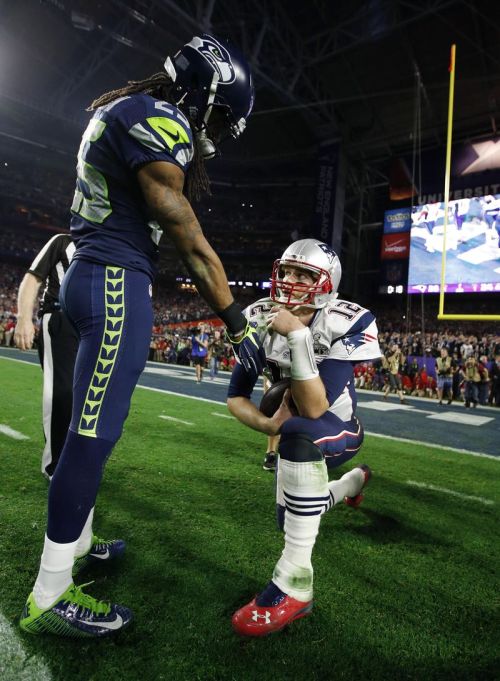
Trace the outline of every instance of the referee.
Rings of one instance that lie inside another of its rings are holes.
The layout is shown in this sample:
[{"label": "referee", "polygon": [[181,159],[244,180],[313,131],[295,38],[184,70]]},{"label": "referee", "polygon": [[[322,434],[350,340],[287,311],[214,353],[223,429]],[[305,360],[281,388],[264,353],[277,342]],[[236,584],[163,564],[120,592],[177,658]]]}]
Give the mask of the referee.
[{"label": "referee", "polygon": [[72,388],[74,368],[79,340],[78,335],[60,308],[59,291],[63,276],[67,270],[75,250],[75,246],[69,234],[57,234],[49,240],[36,257],[21,282],[18,295],[18,314],[14,337],[17,347],[25,351],[32,347],[35,330],[33,323],[34,311],[42,284],[44,288],[38,314],[41,321],[38,343],[39,356],[44,375],[43,388],[43,426],[46,444],[43,452],[41,468],[43,474],[50,480],[53,474],[63,447],[71,418],[72,406]]}]

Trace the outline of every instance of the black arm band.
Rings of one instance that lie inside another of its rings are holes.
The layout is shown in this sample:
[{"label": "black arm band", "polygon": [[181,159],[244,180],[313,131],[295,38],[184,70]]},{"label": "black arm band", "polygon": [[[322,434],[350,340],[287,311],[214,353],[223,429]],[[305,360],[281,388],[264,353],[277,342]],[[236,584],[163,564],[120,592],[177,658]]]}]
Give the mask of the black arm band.
[{"label": "black arm band", "polygon": [[247,320],[243,314],[239,305],[233,301],[229,306],[217,314],[229,330],[230,335],[234,336],[245,330],[247,324]]}]

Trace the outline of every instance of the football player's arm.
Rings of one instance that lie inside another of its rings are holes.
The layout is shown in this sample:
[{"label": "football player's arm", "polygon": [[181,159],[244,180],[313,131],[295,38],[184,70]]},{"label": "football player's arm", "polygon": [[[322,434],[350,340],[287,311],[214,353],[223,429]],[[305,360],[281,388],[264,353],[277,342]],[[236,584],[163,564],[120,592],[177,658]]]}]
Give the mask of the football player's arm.
[{"label": "football player's arm", "polygon": [[302,322],[289,311],[283,308],[273,310],[268,317],[268,328],[286,337],[291,353],[291,391],[294,403],[300,416],[315,419],[320,417],[326,412],[330,405],[328,401],[325,386],[320,375],[314,356],[312,335],[310,329],[302,324]]},{"label": "football player's arm", "polygon": [[42,281],[34,275],[29,272],[24,276],[19,288],[17,305],[18,307],[17,321],[14,333],[14,338],[16,346],[23,351],[32,348],[35,331],[33,323],[33,315]]},{"label": "football player's arm", "polygon": [[[174,164],[163,161],[147,163],[138,170],[137,177],[148,208],[152,216],[160,225],[172,242],[192,277],[200,294],[217,314],[224,311],[234,302],[223,266],[219,258],[204,236],[199,223],[189,202],[183,193],[184,179],[184,172]],[[242,314],[240,319],[238,315],[235,324],[241,328],[230,328],[230,332],[236,335],[244,330],[246,322]],[[223,319],[229,327],[227,320]]]},{"label": "football player's arm", "polygon": [[283,422],[292,416],[285,400],[275,414],[270,418],[266,417],[256,406],[250,399],[255,383],[239,365],[236,365],[231,376],[228,392],[227,406],[232,415],[243,424],[257,431],[270,436],[277,435]]}]

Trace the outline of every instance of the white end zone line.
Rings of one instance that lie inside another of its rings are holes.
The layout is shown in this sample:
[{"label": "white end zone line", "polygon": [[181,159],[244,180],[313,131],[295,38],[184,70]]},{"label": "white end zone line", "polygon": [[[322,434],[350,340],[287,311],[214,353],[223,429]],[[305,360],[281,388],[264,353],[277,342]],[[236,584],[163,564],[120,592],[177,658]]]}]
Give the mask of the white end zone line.
[{"label": "white end zone line", "polygon": [[22,433],[13,429],[5,424],[0,424],[0,433],[1,433],[16,440],[29,440],[30,438]]},{"label": "white end zone line", "polygon": [[33,655],[24,649],[17,632],[9,623],[6,617],[0,613],[0,670],[2,677],[5,681],[27,681],[35,679],[38,681],[51,681],[53,678],[49,667],[42,657],[38,655]]},{"label": "white end zone line", "polygon": [[469,495],[464,494],[456,491],[426,483],[409,480],[407,480],[405,484],[419,488],[426,489],[455,496],[468,501],[476,501],[482,503],[486,505],[494,505],[495,502],[491,500],[486,498]]},{"label": "white end zone line", "polygon": [[484,453],[470,451],[470,450],[461,449],[427,442],[394,436],[380,434],[368,431],[364,433],[369,436],[392,440],[412,444],[420,445],[431,448],[437,449],[479,457],[491,459],[498,461],[500,461],[500,457]]},{"label": "white end zone line", "polygon": [[228,414],[225,414],[217,412],[211,412],[211,415],[218,417],[235,420],[235,417],[232,416]]}]

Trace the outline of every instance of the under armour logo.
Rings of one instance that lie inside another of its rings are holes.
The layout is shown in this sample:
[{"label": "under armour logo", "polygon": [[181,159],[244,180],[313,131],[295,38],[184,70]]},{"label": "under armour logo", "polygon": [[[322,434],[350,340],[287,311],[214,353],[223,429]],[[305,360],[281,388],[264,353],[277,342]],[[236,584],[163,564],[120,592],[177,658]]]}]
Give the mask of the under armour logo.
[{"label": "under armour logo", "polygon": [[256,622],[260,619],[264,619],[265,620],[265,624],[270,624],[271,618],[271,613],[267,610],[266,609],[265,614],[260,614],[257,610],[253,610],[255,611],[252,611],[252,620]]}]

